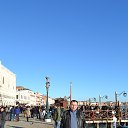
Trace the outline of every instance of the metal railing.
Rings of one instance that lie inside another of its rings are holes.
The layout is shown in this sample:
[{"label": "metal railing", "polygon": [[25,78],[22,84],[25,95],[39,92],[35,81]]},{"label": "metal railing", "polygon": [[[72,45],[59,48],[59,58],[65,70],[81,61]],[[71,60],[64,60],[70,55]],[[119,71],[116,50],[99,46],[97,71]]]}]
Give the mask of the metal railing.
[{"label": "metal railing", "polygon": [[113,117],[114,113],[116,114],[115,115],[117,118],[117,120],[128,120],[128,111],[127,110],[125,111],[119,110],[115,112],[113,111],[114,110],[97,110],[99,111],[95,110],[84,110],[83,112],[85,120],[88,121],[96,121],[109,120],[113,120]]}]

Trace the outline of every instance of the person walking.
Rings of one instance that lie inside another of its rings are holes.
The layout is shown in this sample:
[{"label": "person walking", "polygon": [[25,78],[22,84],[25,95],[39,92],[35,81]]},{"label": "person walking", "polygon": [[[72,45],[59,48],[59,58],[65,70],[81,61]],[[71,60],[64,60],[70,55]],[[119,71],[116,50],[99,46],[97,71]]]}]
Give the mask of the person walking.
[{"label": "person walking", "polygon": [[42,120],[46,119],[45,118],[46,110],[47,109],[43,108],[42,113]]},{"label": "person walking", "polygon": [[7,115],[4,107],[1,107],[1,124],[0,128],[5,128],[6,116]]},{"label": "person walking", "polygon": [[54,124],[54,128],[60,128],[61,116],[61,110],[59,102],[56,106],[55,104],[55,107],[53,115]]},{"label": "person walking", "polygon": [[39,118],[39,111],[38,106],[34,106],[36,107],[33,107],[33,116],[34,114],[33,118],[35,119],[35,116],[38,120]]},{"label": "person walking", "polygon": [[30,108],[30,106],[27,106],[26,111],[26,117],[28,123],[29,121],[29,119],[31,115]]},{"label": "person walking", "polygon": [[84,116],[81,110],[79,109],[78,108],[78,101],[74,100],[73,99],[70,103],[70,107],[69,110],[64,111],[62,117],[61,121],[60,128],[84,128],[85,127],[85,123]]},{"label": "person walking", "polygon": [[15,109],[13,105],[10,111],[10,121],[13,120],[14,122],[15,116]]},{"label": "person walking", "polygon": [[20,121],[19,120],[20,108],[17,106],[14,110],[15,115],[16,117],[15,116],[16,121]]}]

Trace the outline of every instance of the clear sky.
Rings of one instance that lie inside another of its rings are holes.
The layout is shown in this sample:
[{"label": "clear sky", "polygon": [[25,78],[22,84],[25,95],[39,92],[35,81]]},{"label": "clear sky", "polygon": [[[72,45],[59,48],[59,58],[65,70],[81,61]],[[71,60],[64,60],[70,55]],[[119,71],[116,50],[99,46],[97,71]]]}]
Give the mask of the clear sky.
[{"label": "clear sky", "polygon": [[[45,76],[50,77],[50,81],[49,96],[54,98],[59,97],[69,96],[70,82],[72,80],[72,91],[73,99],[82,100],[87,100],[94,97],[98,100],[99,95],[103,96],[108,95],[109,100],[115,100],[114,94],[116,90],[119,95],[123,91],[128,92],[128,0],[2,0],[0,3],[0,59],[3,65],[16,74],[17,80],[17,85],[21,85],[30,89],[35,92],[37,91],[46,94],[45,83]],[[121,94],[118,99],[128,101],[128,95],[125,99]]]}]

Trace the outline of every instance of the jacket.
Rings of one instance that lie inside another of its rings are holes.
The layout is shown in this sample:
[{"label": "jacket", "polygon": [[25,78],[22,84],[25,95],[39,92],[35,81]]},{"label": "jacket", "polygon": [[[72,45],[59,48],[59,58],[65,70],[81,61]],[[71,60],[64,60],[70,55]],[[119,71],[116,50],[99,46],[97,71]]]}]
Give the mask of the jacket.
[{"label": "jacket", "polygon": [[59,107],[55,109],[53,115],[53,120],[56,121],[60,121],[61,119],[61,108]]},{"label": "jacket", "polygon": [[4,111],[2,112],[1,113],[1,121],[5,122],[6,120],[6,112]]},{"label": "jacket", "polygon": [[[71,128],[71,119],[70,110],[68,110],[64,112],[61,120],[61,124],[60,128]],[[81,110],[77,110],[76,116],[77,118],[77,128],[84,128],[85,125],[84,116]]]}]

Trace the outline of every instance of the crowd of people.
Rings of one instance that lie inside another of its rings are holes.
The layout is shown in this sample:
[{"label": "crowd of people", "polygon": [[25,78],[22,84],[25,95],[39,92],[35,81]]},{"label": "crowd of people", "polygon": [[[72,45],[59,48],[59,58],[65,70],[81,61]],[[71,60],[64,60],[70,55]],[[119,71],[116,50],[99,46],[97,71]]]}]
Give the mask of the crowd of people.
[{"label": "crowd of people", "polygon": [[26,119],[27,122],[29,122],[29,118],[34,118],[34,119],[36,118],[40,120],[44,120],[45,114],[46,112],[44,107],[36,106],[30,107],[32,106],[11,106],[7,107],[1,106],[0,109],[0,128],[4,128],[6,120],[7,121],[19,121],[20,119],[20,114],[23,114]]},{"label": "crowd of people", "polygon": [[[88,126],[85,122],[86,122],[86,118],[88,114],[86,115],[85,116],[86,112],[90,112],[88,118],[92,119],[93,117],[95,115],[93,115],[96,111],[95,117],[96,115],[97,117],[98,115],[98,119],[108,118],[107,116],[109,116],[113,121],[112,125],[114,126],[112,127],[117,127],[116,121],[119,119],[119,116],[123,116],[123,112],[128,113],[128,108],[120,106],[118,102],[118,104],[112,103],[103,103],[102,105],[98,103],[92,104],[86,103],[88,104],[84,105],[78,106],[78,102],[76,100],[72,100],[70,103],[70,105],[69,109],[65,110],[66,111],[61,112],[61,107],[58,105],[55,106],[55,112],[53,113],[57,113],[55,117],[53,115],[54,123],[54,128],[84,128]],[[125,119],[127,119],[127,115],[125,115]],[[108,112],[108,115],[107,114],[106,112]],[[103,116],[101,117],[99,117],[99,116]]]},{"label": "crowd of people", "polygon": [[[83,111],[90,110],[114,110],[115,108],[115,106],[111,104],[109,105],[108,105],[105,103],[101,106],[100,107],[98,103],[94,105],[85,104],[87,105],[78,106],[78,101],[74,100],[72,100],[71,102],[70,100],[70,104],[69,108],[65,109],[58,103],[53,106],[50,106],[49,113],[50,111],[50,116],[54,121],[54,128],[85,128],[85,119]],[[46,108],[43,106],[15,106],[5,107],[1,106],[0,109],[0,128],[4,128],[6,120],[11,121],[18,121],[20,120],[20,116],[18,115],[22,114],[25,118],[28,123],[30,118],[36,119],[40,119],[38,120],[44,121],[45,119],[46,113],[47,115]]]},{"label": "crowd of people", "polygon": [[[54,128],[84,128],[84,119],[82,113],[83,112],[78,109],[78,102],[76,100],[72,100],[70,104],[70,105],[69,109],[65,110],[63,109],[65,108],[61,107],[59,103],[54,105],[55,106],[50,107],[50,110],[49,110],[51,117],[54,121]],[[5,122],[8,121],[19,121],[20,119],[20,114],[21,114],[27,119],[25,120],[29,122],[29,118],[40,119],[38,120],[44,121],[45,119],[46,114],[46,110],[44,106],[15,106],[5,107],[1,106],[0,109],[0,128],[5,128]]]}]

